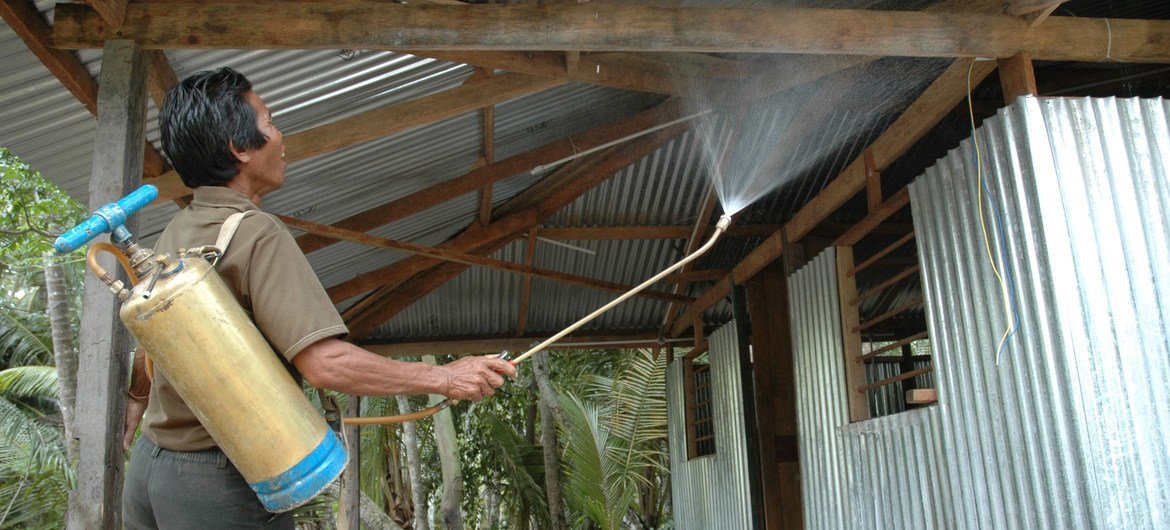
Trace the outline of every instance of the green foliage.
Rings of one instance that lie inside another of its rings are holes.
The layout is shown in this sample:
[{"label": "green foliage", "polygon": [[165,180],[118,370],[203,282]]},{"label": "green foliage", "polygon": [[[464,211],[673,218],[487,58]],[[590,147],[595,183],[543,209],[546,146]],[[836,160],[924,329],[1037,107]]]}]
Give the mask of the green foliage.
[{"label": "green foliage", "polygon": [[56,371],[51,367],[28,367],[0,371],[0,456],[0,528],[63,528],[69,489],[73,487],[76,479],[73,470],[66,457],[63,432],[59,419],[49,409],[27,406],[28,403],[52,403],[56,398]]},{"label": "green foliage", "polygon": [[641,528],[658,528],[663,518],[661,500],[666,496],[667,416],[665,392],[665,358],[655,359],[649,350],[627,351],[616,375],[611,378],[602,374],[584,377],[588,399],[583,399],[570,392],[560,396],[565,421],[561,427],[564,452],[565,498],[574,515],[574,526],[581,528],[596,525],[606,529],[620,528],[631,518],[636,519]]},{"label": "green foliage", "polygon": [[0,147],[0,261],[5,267],[32,268],[39,269],[40,257],[52,249],[51,244],[57,232],[72,226],[86,217],[86,209],[45,179],[5,148]]}]

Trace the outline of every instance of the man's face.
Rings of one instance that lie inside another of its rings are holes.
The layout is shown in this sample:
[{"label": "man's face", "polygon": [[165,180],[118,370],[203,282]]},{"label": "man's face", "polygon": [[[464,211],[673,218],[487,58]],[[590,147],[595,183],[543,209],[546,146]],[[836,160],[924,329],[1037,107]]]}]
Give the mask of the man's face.
[{"label": "man's face", "polygon": [[255,111],[257,128],[267,141],[264,145],[257,149],[246,151],[246,160],[240,164],[241,175],[246,175],[250,182],[252,188],[259,196],[279,188],[284,182],[284,174],[287,164],[284,159],[284,147],[282,134],[272,121],[271,113],[259,96],[252,91],[245,94],[246,99]]}]

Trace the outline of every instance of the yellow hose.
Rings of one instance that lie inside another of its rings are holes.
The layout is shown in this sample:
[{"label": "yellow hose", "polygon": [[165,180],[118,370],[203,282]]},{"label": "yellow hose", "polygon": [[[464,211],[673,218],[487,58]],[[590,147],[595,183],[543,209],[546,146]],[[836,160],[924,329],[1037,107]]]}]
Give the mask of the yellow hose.
[{"label": "yellow hose", "polygon": [[113,244],[106,242],[98,242],[93,245],[87,253],[87,262],[88,266],[92,272],[109,285],[113,283],[113,278],[109,274],[97,261],[96,257],[98,252],[101,251],[114,255],[128,275],[131,281],[131,287],[138,283],[139,279],[129,262],[129,258],[124,254]]}]

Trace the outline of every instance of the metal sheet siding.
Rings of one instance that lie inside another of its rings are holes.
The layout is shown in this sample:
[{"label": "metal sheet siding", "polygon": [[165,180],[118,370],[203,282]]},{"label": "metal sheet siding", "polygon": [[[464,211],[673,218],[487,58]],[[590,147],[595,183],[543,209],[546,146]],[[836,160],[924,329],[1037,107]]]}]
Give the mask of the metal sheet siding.
[{"label": "metal sheet siding", "polygon": [[[1014,279],[1021,328],[996,366],[996,348],[1008,323],[998,283],[988,265],[978,220],[976,154],[969,140],[925,173],[910,189],[938,378],[942,457],[949,467],[944,484],[954,508],[937,513],[958,528],[1165,528],[1170,526],[1170,493],[1164,487],[1170,477],[1170,348],[1167,337],[1170,309],[1170,256],[1165,245],[1170,233],[1170,107],[1165,100],[1075,99],[1040,100],[1024,97],[979,129],[983,175],[1004,216],[1006,267]],[[993,240],[990,251],[998,253],[1001,246]]]},{"label": "metal sheet siding", "polygon": [[851,472],[847,465],[843,445],[838,429],[848,423],[839,308],[835,250],[830,248],[789,277],[789,299],[793,342],[802,494],[806,529],[845,529],[849,507],[846,491],[847,479]]},{"label": "metal sheet siding", "polygon": [[675,527],[685,530],[739,530],[751,528],[751,514],[744,404],[738,348],[739,339],[734,321],[717,330],[709,339],[709,353],[712,377],[713,414],[715,435],[715,454],[688,460],[683,371],[683,360],[679,357],[670,366],[667,374],[672,487],[672,500]]}]

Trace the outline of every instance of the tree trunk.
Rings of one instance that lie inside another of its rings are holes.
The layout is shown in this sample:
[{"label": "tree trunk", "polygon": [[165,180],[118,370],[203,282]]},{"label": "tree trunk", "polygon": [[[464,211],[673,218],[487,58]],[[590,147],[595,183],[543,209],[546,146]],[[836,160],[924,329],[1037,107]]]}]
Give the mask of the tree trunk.
[{"label": "tree trunk", "polygon": [[59,405],[63,419],[67,456],[71,462],[75,462],[78,456],[78,441],[74,435],[74,424],[78,363],[78,355],[73,338],[73,331],[69,316],[69,300],[64,277],[65,271],[59,260],[49,251],[44,256],[44,267],[46,284],[47,310],[51,325],[51,335],[57,371],[59,378]]},{"label": "tree trunk", "polygon": [[[443,479],[443,494],[441,504],[441,519],[446,530],[464,530],[461,508],[462,486],[462,473],[457,435],[451,410],[448,408],[433,416],[435,433]],[[434,356],[426,356],[426,362],[434,364]],[[442,398],[434,395],[432,400],[436,403]]]},{"label": "tree trunk", "polygon": [[561,413],[556,394],[550,383],[550,371],[547,351],[541,351],[534,356],[534,375],[539,391],[539,405],[541,420],[541,442],[543,447],[546,490],[550,515],[550,527],[554,530],[567,530],[567,525],[561,487],[559,450],[556,427],[561,417]]},{"label": "tree trunk", "polygon": [[[420,442],[416,422],[404,422],[403,427],[403,445],[405,446],[408,469],[408,477],[413,505],[414,530],[430,530],[427,506],[427,491],[422,480],[422,469],[421,457],[419,453]],[[403,414],[412,410],[409,399],[405,396],[396,396],[399,409]]]},{"label": "tree trunk", "polygon": [[[360,518],[362,526],[367,530],[403,530],[400,526],[395,523],[380,507],[363,492],[360,492]],[[334,482],[325,490],[325,494],[336,498],[339,494],[340,490],[338,482]]]},{"label": "tree trunk", "polygon": [[478,530],[491,530],[499,527],[500,517],[500,495],[495,487],[489,485],[485,488],[484,495],[484,510],[483,515],[478,526]]}]

